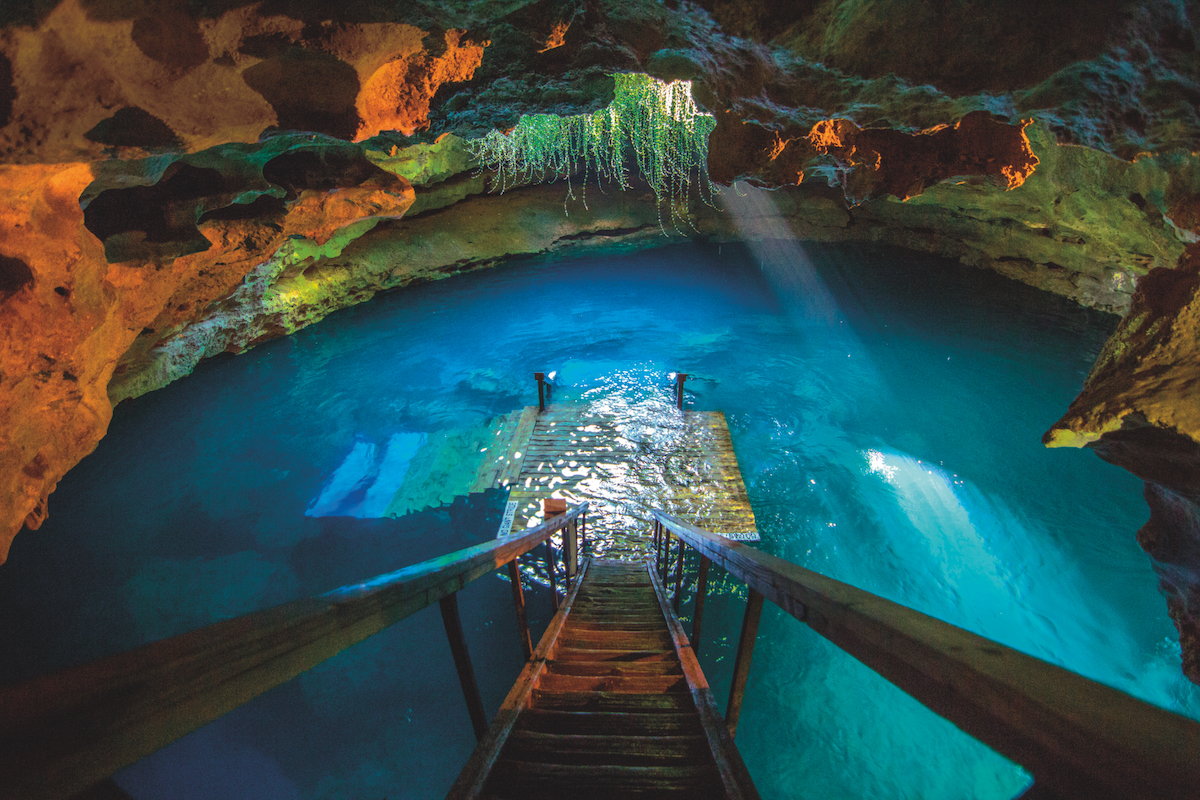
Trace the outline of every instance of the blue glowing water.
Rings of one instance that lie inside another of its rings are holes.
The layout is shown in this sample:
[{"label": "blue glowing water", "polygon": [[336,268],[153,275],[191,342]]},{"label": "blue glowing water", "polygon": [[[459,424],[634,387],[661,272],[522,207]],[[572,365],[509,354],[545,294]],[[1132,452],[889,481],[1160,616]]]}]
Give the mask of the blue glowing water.
[{"label": "blue glowing water", "polygon": [[[1138,480],[1084,451],[1044,450],[1039,437],[1065,410],[1116,320],[982,272],[899,252],[778,242],[757,248],[698,243],[579,259],[533,260],[387,295],[242,356],[216,358],[173,386],[118,407],[109,435],[51,497],[51,517],[40,532],[20,534],[0,578],[0,682],[6,683],[403,566],[495,535],[495,505],[459,502],[396,519],[378,518],[412,482],[438,477],[436,489],[411,490],[396,511],[446,503],[469,488],[473,472],[444,454],[478,451],[490,420],[535,401],[534,370],[559,370],[569,391],[655,395],[668,392],[663,373],[686,370],[692,407],[725,410],[766,550],[1029,652],[1181,713],[1200,718],[1200,692],[1180,676],[1178,646],[1152,571],[1132,535],[1147,515]],[[120,774],[117,779],[137,798],[422,798],[442,796],[474,745],[436,610],[428,609]],[[738,735],[739,746],[764,797],[1009,798],[1028,783],[1021,770],[952,727],[797,622],[767,607]],[[488,710],[494,712],[520,667],[507,584],[486,578],[465,589],[460,605]],[[742,605],[729,594],[712,602],[701,662],[719,697],[724,695]],[[535,593],[530,601],[544,626],[549,597]]]}]

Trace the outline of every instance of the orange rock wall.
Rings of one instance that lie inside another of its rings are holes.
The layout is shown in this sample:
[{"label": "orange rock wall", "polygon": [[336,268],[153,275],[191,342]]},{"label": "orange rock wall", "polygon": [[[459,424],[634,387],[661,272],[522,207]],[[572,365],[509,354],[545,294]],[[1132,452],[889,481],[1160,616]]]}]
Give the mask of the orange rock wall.
[{"label": "orange rock wall", "polygon": [[4,332],[0,354],[0,406],[6,410],[0,433],[0,562],[21,524],[36,530],[47,513],[46,499],[66,472],[95,447],[112,417],[107,387],[117,364],[144,332],[182,324],[208,305],[231,292],[249,271],[275,253],[285,243],[299,238],[323,246],[340,231],[362,221],[401,217],[415,198],[406,180],[383,173],[383,185],[303,192],[279,220],[213,220],[199,226],[210,248],[154,267],[140,262],[107,263],[102,243],[86,227],[78,199],[95,176],[88,164],[0,166],[0,193],[14,201],[0,207],[0,257],[27,265],[33,278],[0,301],[0,331]]},{"label": "orange rock wall", "polygon": [[[11,119],[0,126],[0,159],[6,162],[94,160],[114,150],[124,156],[168,145],[194,152],[227,142],[255,142],[267,128],[308,130],[361,140],[387,129],[409,134],[426,126],[431,98],[444,82],[470,79],[487,44],[471,42],[454,29],[427,43],[442,51],[437,57],[427,53],[426,31],[403,23],[307,26],[303,21],[284,16],[260,16],[254,4],[233,10],[213,19],[197,19],[151,7],[136,19],[108,21],[91,17],[78,0],[64,0],[39,27],[8,29],[0,33],[0,52],[11,64],[13,92]],[[124,109],[139,109],[141,124],[105,133],[103,124]]]}]

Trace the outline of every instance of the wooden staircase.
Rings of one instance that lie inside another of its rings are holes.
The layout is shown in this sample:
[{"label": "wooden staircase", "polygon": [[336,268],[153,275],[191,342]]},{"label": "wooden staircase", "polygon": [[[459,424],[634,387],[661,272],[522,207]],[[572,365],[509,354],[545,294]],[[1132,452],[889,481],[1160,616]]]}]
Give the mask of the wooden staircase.
[{"label": "wooden staircase", "polygon": [[754,786],[735,748],[677,618],[669,608],[657,577],[646,564],[593,560],[587,564],[491,726],[448,797],[512,799],[556,798],[758,798]]},{"label": "wooden staircase", "polygon": [[[1195,800],[1200,778],[1200,724],[917,611],[705,530],[656,508],[652,543],[658,567],[594,560],[584,564],[535,651],[530,642],[517,559],[543,545],[551,579],[557,568],[551,536],[563,535],[565,573],[573,577],[586,502],[535,527],[321,594],[231,619],[0,690],[0,797],[33,800],[109,800],[120,795],[109,776],[158,749],[424,608],[438,603],[478,744],[448,798],[758,798],[733,739],[763,603],[771,602],[966,732],[1032,772],[1035,782],[1025,797],[1043,800]],[[508,567],[524,650],[532,655],[489,728],[456,605],[459,589]],[[746,585],[748,594],[725,723],[694,657],[710,564]],[[682,582],[685,544],[700,556],[691,643],[668,605],[658,576],[675,564],[676,598]]]}]

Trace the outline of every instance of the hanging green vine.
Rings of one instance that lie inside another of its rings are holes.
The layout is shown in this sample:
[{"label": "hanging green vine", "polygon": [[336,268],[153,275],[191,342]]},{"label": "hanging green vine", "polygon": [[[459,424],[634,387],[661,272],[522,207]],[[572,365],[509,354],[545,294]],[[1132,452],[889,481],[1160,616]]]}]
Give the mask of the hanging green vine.
[{"label": "hanging green vine", "polygon": [[496,170],[492,189],[565,178],[568,182],[568,198],[574,198],[570,175],[582,169],[584,186],[591,174],[625,189],[630,188],[625,153],[631,148],[638,171],[654,192],[664,233],[662,205],[669,206],[671,223],[678,231],[681,222],[690,226],[688,205],[694,189],[708,203],[716,189],[707,176],[708,137],[715,127],[714,116],[700,112],[692,97],[690,81],[663,82],[643,74],[617,74],[614,101],[606,108],[590,114],[565,117],[544,114],[523,116],[513,130],[506,134],[493,130],[484,137],[468,143],[482,167]]}]

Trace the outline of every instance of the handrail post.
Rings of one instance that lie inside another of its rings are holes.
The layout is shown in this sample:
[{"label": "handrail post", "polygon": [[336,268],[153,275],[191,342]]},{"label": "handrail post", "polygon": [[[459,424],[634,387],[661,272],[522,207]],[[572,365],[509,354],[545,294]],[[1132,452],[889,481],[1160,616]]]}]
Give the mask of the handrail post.
[{"label": "handrail post", "polygon": [[659,570],[661,579],[666,582],[669,571],[669,562],[671,534],[669,530],[664,530],[663,543],[663,554],[660,560]]},{"label": "handrail post", "polygon": [[521,643],[526,662],[532,657],[532,646],[525,605],[524,595],[520,572],[518,566],[517,559],[513,559],[508,566],[514,602],[516,610]]},{"label": "handrail post", "polygon": [[478,740],[482,740],[486,734],[488,725],[482,701],[465,641],[457,603],[457,592],[452,592],[439,601],[442,617],[472,724]]},{"label": "handrail post", "polygon": [[[569,584],[577,569],[577,546],[574,536],[574,520],[569,525],[562,529],[564,569],[565,575],[564,590],[569,592]],[[564,498],[549,497],[543,499],[542,504],[544,521],[548,521],[566,513],[567,503]],[[548,567],[551,573],[551,586],[554,587],[553,564],[552,556],[548,556]],[[558,606],[556,593],[555,609]]]},{"label": "handrail post", "polygon": [[681,599],[682,582],[684,559],[684,541],[679,537],[679,552],[676,569],[675,584],[673,603],[675,614],[679,614]]},{"label": "handrail post", "polygon": [[707,588],[707,582],[710,559],[701,553],[698,575],[697,592],[693,617],[693,630],[691,640],[691,647],[694,654],[698,654],[704,605]]},{"label": "handrail post", "polygon": [[684,406],[684,384],[688,377],[688,373],[676,373],[676,398],[677,408],[682,411]]},{"label": "handrail post", "polygon": [[1028,798],[1097,798],[1195,800],[1196,775],[1200,775],[1200,723],[925,614],[716,534],[656,509],[652,513],[666,531],[677,536],[733,577],[744,581],[750,591],[727,709],[727,728],[736,733],[763,599],[768,600],[947,720],[1032,773],[1036,782]]},{"label": "handrail post", "polygon": [[577,521],[572,521],[564,530],[565,561],[566,579],[568,583],[576,577],[578,566],[578,553],[579,551]]},{"label": "handrail post", "polygon": [[660,551],[661,533],[662,530],[660,522],[655,517],[653,532],[653,543],[655,551],[655,555],[654,568],[657,573],[659,566]]},{"label": "handrail post", "polygon": [[545,373],[536,371],[534,376],[538,385],[538,396],[539,412],[545,412]]},{"label": "handrail post", "polygon": [[559,607],[559,602],[556,585],[554,562],[554,558],[551,538],[547,538],[545,542],[546,552],[546,564],[548,573],[551,592],[552,604],[552,610],[556,613]]},{"label": "handrail post", "polygon": [[357,643],[449,597],[441,606],[451,648],[461,652],[460,676],[476,733],[486,728],[474,681],[453,593],[498,570],[537,547],[584,512],[586,501],[559,519],[325,592],[223,621],[61,671],[0,688],[0,742],[13,745],[0,748],[0,797],[53,800],[86,791],[134,762],[324,662]]},{"label": "handrail post", "polygon": [[739,642],[729,700],[727,706],[726,721],[731,739],[735,736],[744,695],[764,599],[763,595],[754,590],[750,589]]}]

